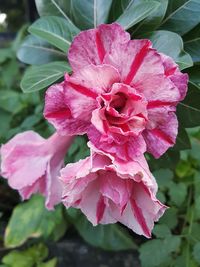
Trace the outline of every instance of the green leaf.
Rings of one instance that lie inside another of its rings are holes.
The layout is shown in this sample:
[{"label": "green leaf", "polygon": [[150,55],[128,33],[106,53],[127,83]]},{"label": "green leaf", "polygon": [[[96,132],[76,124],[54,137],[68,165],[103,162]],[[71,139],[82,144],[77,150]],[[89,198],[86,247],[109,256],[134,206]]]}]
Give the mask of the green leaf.
[{"label": "green leaf", "polygon": [[35,245],[27,249],[22,251],[16,250],[12,251],[5,256],[3,257],[2,262],[10,267],[31,267],[36,266],[36,264],[41,262],[43,260],[48,256],[48,250],[46,246],[42,244],[37,244],[39,245]]},{"label": "green leaf", "polygon": [[153,230],[153,234],[158,238],[164,238],[171,235],[171,232],[168,226],[163,224],[159,224],[155,225],[155,226]]},{"label": "green leaf", "polygon": [[6,91],[2,90],[0,94],[0,107],[6,111],[10,112],[14,114],[20,111],[24,106],[20,98],[20,94],[14,91],[8,90]]},{"label": "green leaf", "polygon": [[198,65],[197,65],[193,66],[194,67],[188,69],[187,72],[189,76],[190,80],[191,83],[195,83],[193,84],[196,85],[200,90],[200,66]]},{"label": "green leaf", "polygon": [[125,30],[130,28],[150,15],[150,13],[154,11],[159,7],[159,3],[155,1],[148,2],[142,1],[141,3],[133,2],[131,2],[130,6],[129,4],[122,14],[117,20],[116,22],[117,22],[123,26]]},{"label": "green leaf", "polygon": [[62,207],[58,206],[54,211],[49,211],[45,208],[44,203],[44,198],[38,195],[34,195],[29,201],[20,204],[16,206],[13,212],[8,224],[6,228],[5,239],[5,246],[9,248],[17,247],[21,245],[29,238],[35,238],[40,237],[47,238],[51,237],[56,240],[55,236],[54,232],[58,228],[62,226],[63,228],[63,220],[64,220],[62,212]]},{"label": "green leaf", "polygon": [[140,23],[136,29],[132,34],[134,36],[141,33],[149,32],[158,28],[162,20],[165,15],[168,4],[168,0],[157,0],[160,4],[158,8],[154,11],[145,19]]},{"label": "green leaf", "polygon": [[6,61],[8,59],[12,58],[13,54],[12,56],[12,52],[10,48],[1,48],[0,51],[0,63],[2,63]]},{"label": "green leaf", "polygon": [[198,126],[200,125],[200,100],[199,102],[200,96],[200,90],[194,85],[190,83],[188,92],[184,101],[179,104],[177,108],[177,112],[179,121],[182,127],[188,128]]},{"label": "green leaf", "polygon": [[171,254],[176,251],[179,248],[181,239],[177,236],[170,236],[163,240],[158,239],[149,241],[141,245],[140,250],[139,248],[140,254],[140,258],[142,266],[143,267],[152,267],[165,266],[166,263],[171,262],[169,261],[173,259],[172,258]]},{"label": "green leaf", "polygon": [[199,63],[200,61],[200,25],[199,23],[196,27],[185,36],[184,37],[184,46],[186,51],[190,54],[192,58],[194,63]]},{"label": "green leaf", "polygon": [[72,26],[73,27],[74,25],[68,16],[68,12],[71,12],[71,5],[72,1],[70,0],[35,0],[36,5],[37,9],[38,12],[41,17],[46,16],[56,16],[65,18]]},{"label": "green leaf", "polygon": [[90,155],[90,151],[87,145],[87,141],[85,137],[86,136],[77,136],[70,147],[67,154],[66,163],[75,162],[76,162],[81,159],[83,159]]},{"label": "green leaf", "polygon": [[176,141],[175,145],[173,149],[180,151],[181,150],[186,150],[191,148],[191,145],[189,137],[185,129],[179,126],[178,133],[176,140]]},{"label": "green leaf", "polygon": [[25,73],[20,84],[22,89],[25,93],[33,92],[34,91],[38,91],[45,88],[49,86],[56,81],[64,76],[64,73],[71,70],[69,66],[66,62],[55,62],[51,63],[39,66],[33,66],[28,68]]},{"label": "green leaf", "polygon": [[113,22],[116,21],[119,16],[123,13],[125,9],[129,7],[128,6],[132,4],[133,0],[113,0],[112,2],[109,18],[109,22]]},{"label": "green leaf", "polygon": [[182,205],[186,198],[187,194],[187,187],[185,183],[177,183],[171,182],[170,184],[169,195],[171,200],[175,205],[179,207],[180,206]]},{"label": "green leaf", "polygon": [[63,18],[58,17],[54,16],[47,16],[37,20],[28,28],[29,32],[41,38],[42,38],[51,44],[60,49],[64,52],[66,53],[68,50],[75,35],[78,34],[79,30],[74,26],[73,26],[67,21]]},{"label": "green leaf", "polygon": [[164,215],[160,218],[159,222],[160,224],[164,224],[168,226],[170,229],[174,229],[177,226],[178,222],[177,209],[173,207],[171,207],[165,211]]},{"label": "green leaf", "polygon": [[7,112],[4,110],[0,108],[0,119],[1,123],[0,132],[0,139],[4,139],[2,138],[7,136],[7,133],[10,127],[10,123],[12,119],[12,117],[11,113]]},{"label": "green leaf", "polygon": [[164,189],[169,187],[170,183],[172,180],[174,175],[172,171],[169,169],[158,169],[160,170],[156,170],[153,174],[155,177],[158,184],[159,188]]},{"label": "green leaf", "polygon": [[200,4],[199,0],[187,0],[189,1],[184,1],[183,4],[176,9],[163,20],[162,25],[163,23],[162,28],[168,30],[173,31],[181,35],[185,34],[193,28],[200,22],[200,18],[199,14],[200,10]]},{"label": "green leaf", "polygon": [[64,53],[54,47],[44,40],[38,37],[36,37],[32,35],[28,35],[20,47],[17,53],[17,56],[19,60],[27,64],[39,65],[42,64],[48,63],[52,61],[58,61],[65,60],[66,58],[66,53]]},{"label": "green leaf", "polygon": [[99,24],[106,23],[108,18],[109,13],[112,2],[112,0],[107,0],[105,4],[105,0],[72,0],[74,1],[70,1],[70,11],[68,11],[68,15],[77,26],[82,30],[92,28],[96,28]]},{"label": "green leaf", "polygon": [[123,228],[116,224],[111,225],[98,225],[94,227],[82,214],[73,213],[71,216],[73,224],[79,233],[83,238],[85,241],[94,246],[99,247],[106,250],[111,250],[116,251],[136,248],[136,246],[130,236]]},{"label": "green leaf", "polygon": [[[153,47],[157,49],[158,51],[163,53],[173,58],[178,65],[179,63],[180,68],[183,69],[187,68],[193,65],[193,63],[192,59],[189,54],[186,53],[183,49],[183,42],[181,37],[177,34],[169,31],[160,30],[158,31],[151,32],[140,36],[147,38],[151,40],[153,44]],[[170,48],[174,47],[173,48],[173,49]]]},{"label": "green leaf", "polygon": [[200,264],[200,242],[198,242],[194,245],[193,250],[193,256],[196,261],[196,262]]}]

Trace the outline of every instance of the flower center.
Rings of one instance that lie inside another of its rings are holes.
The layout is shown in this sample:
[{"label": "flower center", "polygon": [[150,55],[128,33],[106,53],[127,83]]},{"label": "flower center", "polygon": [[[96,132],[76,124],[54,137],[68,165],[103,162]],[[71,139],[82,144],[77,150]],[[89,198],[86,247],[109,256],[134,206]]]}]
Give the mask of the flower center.
[{"label": "flower center", "polygon": [[110,104],[110,107],[114,108],[117,112],[118,110],[118,113],[121,113],[126,104],[127,98],[124,94],[119,92],[120,93],[118,93],[114,95],[112,100]]}]

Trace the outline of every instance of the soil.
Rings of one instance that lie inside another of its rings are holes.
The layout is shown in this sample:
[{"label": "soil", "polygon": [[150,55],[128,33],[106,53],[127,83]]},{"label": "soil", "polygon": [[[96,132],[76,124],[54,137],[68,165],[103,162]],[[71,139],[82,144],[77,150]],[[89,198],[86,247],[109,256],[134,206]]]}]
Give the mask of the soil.
[{"label": "soil", "polygon": [[115,252],[105,251],[101,249],[93,247],[84,242],[80,237],[74,237],[70,239],[65,239],[57,243],[53,243],[49,245],[50,257],[58,257],[58,267],[140,267],[138,255],[137,251],[130,250],[126,251]]}]

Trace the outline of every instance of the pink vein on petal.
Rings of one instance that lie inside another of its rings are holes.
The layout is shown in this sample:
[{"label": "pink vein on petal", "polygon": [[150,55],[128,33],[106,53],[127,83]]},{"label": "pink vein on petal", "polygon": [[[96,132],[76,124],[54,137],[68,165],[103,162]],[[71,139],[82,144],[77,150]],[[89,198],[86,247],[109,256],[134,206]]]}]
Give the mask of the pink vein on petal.
[{"label": "pink vein on petal", "polygon": [[89,89],[83,86],[76,84],[75,84],[71,82],[67,83],[75,90],[80,93],[88,97],[92,97],[90,98],[97,99],[95,98],[99,95]]},{"label": "pink vein on petal", "polygon": [[97,208],[96,213],[97,223],[99,223],[103,217],[105,209],[105,205],[103,196],[101,195],[97,204]]},{"label": "pink vein on petal", "polygon": [[146,55],[148,51],[149,43],[150,42],[147,42],[136,55],[131,65],[130,70],[126,78],[124,83],[126,84],[130,84],[138,70],[142,63],[144,58]]},{"label": "pink vein on petal", "polygon": [[99,57],[99,58],[102,63],[106,52],[105,51],[103,44],[101,40],[99,32],[97,30],[96,35],[96,44]]},{"label": "pink vein on petal", "polygon": [[165,106],[167,106],[175,104],[177,103],[173,102],[166,102],[168,101],[164,102],[166,101],[154,100],[156,101],[149,101],[147,107],[147,108],[151,108],[149,109]]},{"label": "pink vein on petal", "polygon": [[174,143],[169,136],[160,130],[158,129],[155,129],[151,130],[151,133],[159,138],[172,145],[174,144]]},{"label": "pink vein on petal", "polygon": [[138,207],[134,199],[132,197],[131,202],[131,204],[132,210],[138,222],[142,228],[144,233],[145,233],[146,236],[151,237],[151,234],[146,223],[145,219],[143,215],[140,207]]},{"label": "pink vein on petal", "polygon": [[71,116],[71,112],[70,110],[66,108],[66,109],[61,110],[53,112],[46,114],[46,118],[58,118],[56,119],[60,118],[58,119],[66,118],[70,118]]}]

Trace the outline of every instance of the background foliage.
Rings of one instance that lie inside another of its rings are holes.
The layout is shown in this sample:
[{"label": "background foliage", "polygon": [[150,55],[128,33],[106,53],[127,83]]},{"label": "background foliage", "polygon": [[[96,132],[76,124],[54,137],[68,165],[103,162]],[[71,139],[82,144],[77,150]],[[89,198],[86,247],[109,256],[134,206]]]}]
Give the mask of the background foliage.
[{"label": "background foliage", "polygon": [[[66,210],[61,204],[51,213],[44,208],[44,202],[42,196],[35,196],[25,203],[19,203],[18,196],[11,192],[7,205],[0,204],[1,216],[1,224],[8,220],[4,238],[4,247],[12,250],[2,260],[2,267],[21,267],[25,266],[50,267],[56,267],[56,258],[43,263],[48,254],[48,248],[43,244],[49,240],[57,241],[62,237],[70,232],[72,228],[89,244],[108,250],[116,250],[137,249],[142,267],[200,267],[200,126],[200,0],[108,0],[35,0],[37,10],[40,17],[31,25],[24,25],[18,33],[15,40],[9,46],[0,49],[0,142],[4,143],[16,133],[30,129],[35,130],[45,137],[49,136],[54,130],[42,118],[43,96],[46,88],[53,83],[62,79],[65,71],[71,71],[66,58],[67,51],[74,37],[79,31],[95,27],[99,24],[116,21],[129,31],[133,38],[149,38],[157,50],[171,56],[177,63],[183,71],[189,73],[190,78],[188,94],[184,101],[178,105],[178,116],[180,124],[176,145],[158,160],[153,159],[150,155],[146,155],[152,171],[157,179],[159,187],[158,198],[170,207],[155,227],[153,233],[153,239],[147,240],[134,235],[119,224],[93,227],[79,211],[72,209]],[[88,155],[88,150],[85,137],[77,137],[71,147],[65,162],[73,162]],[[5,181],[1,178],[1,188],[7,188]],[[22,246],[22,250],[15,249]],[[7,209],[10,204],[11,208]]]}]

